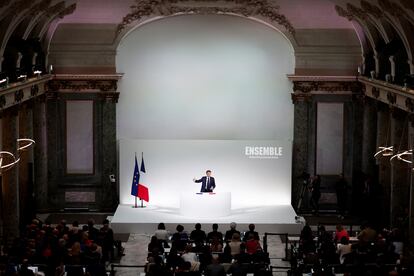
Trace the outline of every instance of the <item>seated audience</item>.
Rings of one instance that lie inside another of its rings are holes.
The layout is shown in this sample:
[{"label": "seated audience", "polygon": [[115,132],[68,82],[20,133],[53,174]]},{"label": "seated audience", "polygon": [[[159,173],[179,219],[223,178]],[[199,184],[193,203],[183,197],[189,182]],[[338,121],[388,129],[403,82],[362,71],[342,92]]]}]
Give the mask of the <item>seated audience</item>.
[{"label": "seated audience", "polygon": [[194,242],[196,247],[196,251],[200,251],[202,246],[203,246],[206,241],[206,235],[204,231],[202,230],[201,229],[201,224],[199,223],[198,222],[195,226],[195,230],[192,231],[190,235],[190,240]]},{"label": "seated audience", "polygon": [[335,241],[338,242],[340,242],[342,239],[342,237],[346,237],[347,240],[349,240],[349,235],[348,231],[344,228],[343,227],[341,224],[339,224],[337,225],[336,226]]},{"label": "seated audience", "polygon": [[340,243],[337,246],[337,248],[336,253],[339,254],[339,259],[341,264],[343,264],[345,263],[345,259],[348,254],[351,254],[352,250],[352,247],[350,243],[349,245],[349,240],[345,237],[347,236],[343,236],[341,239]]},{"label": "seated audience", "polygon": [[103,261],[109,261],[113,259],[114,257],[114,235],[113,231],[109,226],[109,220],[105,219],[102,224],[103,224],[99,232],[99,239],[101,243],[100,245],[102,248]]},{"label": "seated audience", "polygon": [[208,233],[207,236],[207,242],[212,242],[212,240],[216,237],[222,244],[223,240],[223,235],[222,233],[218,231],[218,224],[214,223],[212,226],[212,230],[214,231]]},{"label": "seated audience", "polygon": [[213,252],[222,252],[223,248],[222,241],[216,236],[215,235],[211,241],[210,246],[210,251]]},{"label": "seated audience", "polygon": [[164,252],[164,248],[161,241],[158,240],[156,236],[152,236],[151,239],[150,243],[148,245],[148,254],[151,256],[155,256],[162,255]]},{"label": "seated audience", "polygon": [[314,253],[316,249],[316,248],[313,238],[314,240],[314,237],[311,229],[309,225],[305,225],[302,230],[301,233],[299,243],[299,249],[303,254]]},{"label": "seated audience", "polygon": [[207,266],[204,272],[204,275],[207,276],[226,276],[226,273],[223,265],[219,263],[219,258],[217,255],[213,255],[211,259],[211,264]]},{"label": "seated audience", "polygon": [[250,232],[245,243],[246,248],[246,252],[250,255],[256,254],[257,253],[262,250],[259,240],[256,239],[253,233]]},{"label": "seated audience", "polygon": [[236,229],[237,224],[235,222],[231,222],[233,223],[230,223],[230,230],[226,231],[225,236],[225,241],[227,242],[231,241],[234,233],[237,233],[240,237],[240,232],[237,230]]},{"label": "seated audience", "polygon": [[370,243],[375,242],[375,241],[377,237],[377,233],[369,224],[365,224],[361,226],[361,231],[358,235],[357,237],[361,245],[367,245]]},{"label": "seated audience", "polygon": [[240,247],[241,243],[240,238],[240,234],[236,232],[235,232],[232,237],[231,241],[228,244],[231,250],[231,255],[233,258],[237,255],[240,254]]},{"label": "seated audience", "polygon": [[253,224],[249,224],[249,231],[245,232],[244,234],[243,241],[246,242],[248,238],[249,234],[253,234],[255,240],[260,240],[258,232],[254,231],[255,229],[255,225]]},{"label": "seated audience", "polygon": [[188,242],[188,235],[184,230],[184,226],[180,225],[177,225],[176,230],[177,232],[173,234],[172,238],[172,242],[176,247],[179,252],[184,251],[184,249]]},{"label": "seated audience", "polygon": [[162,242],[165,248],[167,248],[169,247],[168,243],[169,235],[168,231],[167,231],[164,223],[159,223],[157,229],[154,233],[154,236],[156,236],[158,240]]}]

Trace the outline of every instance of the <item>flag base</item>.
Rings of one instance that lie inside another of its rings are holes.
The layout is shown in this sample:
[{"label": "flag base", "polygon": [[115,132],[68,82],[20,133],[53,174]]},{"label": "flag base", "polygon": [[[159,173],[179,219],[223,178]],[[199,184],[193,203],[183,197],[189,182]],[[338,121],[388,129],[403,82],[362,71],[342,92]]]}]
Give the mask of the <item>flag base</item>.
[{"label": "flag base", "polygon": [[141,198],[141,205],[139,206],[137,206],[137,197],[135,197],[135,205],[131,207],[134,208],[143,208],[147,207],[143,205],[143,201]]}]

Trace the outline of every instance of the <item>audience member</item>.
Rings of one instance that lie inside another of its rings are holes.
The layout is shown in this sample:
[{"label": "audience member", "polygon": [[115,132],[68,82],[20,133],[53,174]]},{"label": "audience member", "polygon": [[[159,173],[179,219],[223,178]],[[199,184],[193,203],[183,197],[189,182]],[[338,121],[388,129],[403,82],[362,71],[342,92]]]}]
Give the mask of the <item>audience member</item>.
[{"label": "audience member", "polygon": [[169,235],[168,231],[167,231],[164,223],[159,223],[157,229],[154,233],[154,236],[156,236],[158,240],[162,242],[165,248],[169,248],[169,247],[168,243]]},{"label": "audience member", "polygon": [[164,248],[161,241],[158,240],[156,236],[152,236],[151,239],[150,243],[148,245],[148,252],[150,256],[155,256],[162,255],[164,252]]},{"label": "audience member", "polygon": [[245,243],[246,248],[246,252],[251,255],[256,254],[257,252],[262,250],[259,240],[256,239],[253,233],[250,232]]},{"label": "audience member", "polygon": [[240,234],[236,232],[235,232],[232,237],[231,241],[228,244],[231,250],[231,254],[233,258],[237,255],[240,254],[240,247],[241,243],[240,238]]},{"label": "audience member", "polygon": [[312,231],[309,225],[305,225],[302,230],[301,233],[299,243],[299,250],[304,254],[310,253],[314,253],[316,249],[316,247],[313,239],[314,239]]},{"label": "audience member", "polygon": [[340,224],[338,224],[336,225],[335,240],[336,242],[340,242],[342,239],[342,237],[345,237],[348,241],[349,239],[349,234],[347,230]]},{"label": "audience member", "polygon": [[198,222],[195,226],[195,230],[192,231],[190,235],[190,240],[194,242],[196,246],[196,250],[199,251],[200,251],[202,246],[203,246],[206,241],[206,235],[204,231],[202,230],[201,229],[201,224],[199,223]]},{"label": "audience member", "polygon": [[212,230],[214,231],[208,233],[207,236],[207,242],[211,242],[214,238],[215,236],[222,244],[223,240],[223,235],[222,233],[218,231],[218,224],[214,223],[212,226]]},{"label": "audience member", "polygon": [[246,242],[248,238],[249,234],[253,234],[254,239],[256,240],[260,240],[258,232],[254,231],[255,229],[255,225],[253,224],[249,224],[249,231],[246,231],[244,234],[243,241]]},{"label": "audience member", "polygon": [[226,273],[223,265],[219,263],[219,258],[217,255],[213,255],[211,259],[212,260],[210,265],[207,266],[204,273],[205,276],[226,276]]},{"label": "audience member", "polygon": [[237,229],[236,231],[236,228],[237,224],[235,222],[231,222],[233,223],[230,223],[230,230],[226,231],[225,236],[225,240],[226,242],[231,241],[234,233],[235,233],[239,234],[240,237],[240,233]]},{"label": "audience member", "polygon": [[345,262],[346,255],[351,254],[352,250],[352,247],[350,243],[349,245],[349,240],[344,236],[342,236],[342,237],[339,244],[338,242],[336,253],[339,254],[339,259],[341,264],[344,264]]},{"label": "audience member", "polygon": [[223,250],[223,248],[222,241],[219,240],[217,236],[216,236],[211,240],[210,247],[210,251],[213,252],[222,252]]},{"label": "audience member", "polygon": [[114,257],[114,235],[113,231],[109,226],[109,220],[105,219],[102,224],[103,224],[103,226],[100,230],[99,235],[101,243],[103,259],[104,262],[112,260]]},{"label": "audience member", "polygon": [[184,226],[180,225],[177,225],[176,230],[177,232],[173,234],[172,239],[173,245],[175,244],[176,247],[178,251],[183,251],[188,242],[188,235],[184,230]]}]

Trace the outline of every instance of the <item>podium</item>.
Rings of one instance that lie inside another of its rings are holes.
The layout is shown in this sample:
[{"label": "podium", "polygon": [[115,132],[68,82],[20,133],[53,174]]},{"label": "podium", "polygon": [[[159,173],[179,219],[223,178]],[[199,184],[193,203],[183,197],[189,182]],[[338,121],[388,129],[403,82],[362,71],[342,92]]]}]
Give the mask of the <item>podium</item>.
[{"label": "podium", "polygon": [[182,193],[180,197],[180,214],[184,216],[199,218],[214,218],[226,216],[230,215],[231,211],[231,192],[220,192],[218,193]]}]

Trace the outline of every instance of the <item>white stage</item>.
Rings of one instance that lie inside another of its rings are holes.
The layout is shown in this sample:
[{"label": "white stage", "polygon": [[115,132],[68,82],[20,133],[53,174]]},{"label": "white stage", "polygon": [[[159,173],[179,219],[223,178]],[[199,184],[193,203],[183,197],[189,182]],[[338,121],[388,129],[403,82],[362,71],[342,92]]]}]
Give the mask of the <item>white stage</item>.
[{"label": "white stage", "polygon": [[182,224],[189,233],[194,229],[194,225],[198,222],[202,224],[202,229],[207,232],[211,232],[211,226],[214,222],[219,224],[219,230],[223,232],[229,229],[230,222],[236,222],[238,231],[247,231],[249,223],[254,223],[257,231],[261,234],[265,232],[280,233],[299,234],[304,224],[295,222],[295,218],[296,214],[291,205],[259,206],[240,209],[232,209],[230,215],[221,217],[211,218],[193,217],[180,215],[180,208],[173,208],[152,206],[148,206],[144,208],[134,208],[130,205],[119,205],[111,221],[111,226],[115,233],[141,233],[152,234],[157,228],[158,223],[163,222],[166,226],[167,230],[173,233],[177,224]]}]

